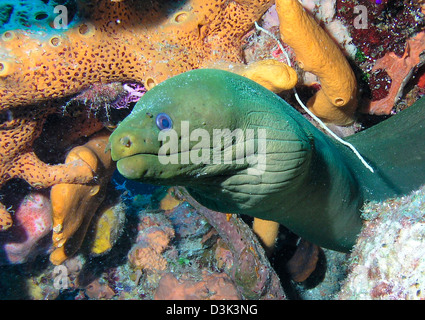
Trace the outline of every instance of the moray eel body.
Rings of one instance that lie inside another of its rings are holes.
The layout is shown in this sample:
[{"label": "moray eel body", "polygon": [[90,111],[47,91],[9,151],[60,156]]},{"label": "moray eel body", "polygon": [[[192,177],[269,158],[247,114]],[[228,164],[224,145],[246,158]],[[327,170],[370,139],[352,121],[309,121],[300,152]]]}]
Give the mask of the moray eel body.
[{"label": "moray eel body", "polygon": [[[373,127],[347,139],[355,146],[374,169],[375,173],[370,172],[349,149],[323,134],[281,98],[249,79],[224,71],[208,69],[190,71],[166,80],[146,93],[137,104],[132,112],[118,127],[110,137],[111,153],[119,171],[125,177],[147,183],[165,185],[184,186],[195,199],[210,209],[228,213],[246,214],[257,218],[279,222],[300,236],[320,246],[346,252],[351,249],[362,226],[360,211],[365,201],[378,200],[407,193],[425,183],[425,112],[423,99],[399,114]],[[217,131],[227,129],[233,133],[240,129],[244,134],[229,140],[221,139],[221,143],[200,144],[204,138],[213,137]],[[159,161],[159,151],[167,146],[168,157],[178,157],[178,162],[164,164]],[[221,152],[223,159],[228,146],[232,151],[232,161],[214,161],[214,156]],[[188,161],[189,156],[202,154],[204,161]],[[251,154],[265,154],[264,158],[257,157],[257,163],[248,159]],[[245,142],[246,151],[241,157],[236,148]],[[254,142],[254,153],[248,153],[248,141]],[[168,140],[159,137],[161,130],[168,133]],[[260,128],[266,133],[266,140],[260,133]],[[173,147],[176,142],[179,149]]]}]

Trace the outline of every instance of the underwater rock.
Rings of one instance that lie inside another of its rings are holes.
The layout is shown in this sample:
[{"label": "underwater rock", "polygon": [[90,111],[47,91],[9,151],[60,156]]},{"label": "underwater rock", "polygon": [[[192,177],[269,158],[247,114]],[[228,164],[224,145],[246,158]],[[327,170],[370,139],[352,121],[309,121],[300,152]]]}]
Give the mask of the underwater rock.
[{"label": "underwater rock", "polygon": [[218,239],[215,251],[215,258],[217,262],[217,267],[221,270],[223,270],[227,272],[230,272],[232,268],[234,262],[234,258],[232,253],[224,241],[220,238],[221,239]]},{"label": "underwater rock", "polygon": [[272,268],[260,243],[250,228],[236,215],[230,215],[230,217],[222,213],[211,210],[201,205],[184,189],[180,187],[179,192],[181,197],[187,200],[188,203],[211,224],[229,248],[233,257],[238,257],[233,259],[233,263],[229,273],[242,295],[247,299],[285,299],[286,297],[278,277]]},{"label": "underwater rock", "polygon": [[182,238],[200,238],[209,231],[211,227],[203,217],[197,213],[195,209],[188,204],[187,202],[183,202],[172,210],[166,213],[166,215],[170,220],[175,227],[176,235]]}]

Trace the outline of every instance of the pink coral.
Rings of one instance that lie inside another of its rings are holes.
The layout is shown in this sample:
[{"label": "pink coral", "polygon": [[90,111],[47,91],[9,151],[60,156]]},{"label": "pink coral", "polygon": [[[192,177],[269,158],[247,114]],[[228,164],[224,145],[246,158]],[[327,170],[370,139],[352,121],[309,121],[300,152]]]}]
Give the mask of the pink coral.
[{"label": "pink coral", "polygon": [[23,263],[32,256],[36,255],[39,251],[38,242],[52,230],[52,211],[49,198],[40,192],[32,192],[25,197],[14,214],[15,225],[7,232],[4,243],[3,249],[7,258],[8,262],[14,264]]}]

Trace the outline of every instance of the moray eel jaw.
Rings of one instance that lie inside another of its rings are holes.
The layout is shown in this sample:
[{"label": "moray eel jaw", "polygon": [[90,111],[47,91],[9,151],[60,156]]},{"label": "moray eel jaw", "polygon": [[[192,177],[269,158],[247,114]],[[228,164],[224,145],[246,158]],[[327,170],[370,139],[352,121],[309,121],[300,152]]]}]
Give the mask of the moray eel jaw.
[{"label": "moray eel jaw", "polygon": [[147,162],[145,158],[150,156],[149,155],[137,154],[132,156],[131,156],[120,159],[117,163],[117,168],[119,171],[125,178],[133,180],[140,180],[146,175],[148,171],[148,167],[146,165]]},{"label": "moray eel jaw", "polygon": [[[158,139],[159,130],[151,123],[150,116],[142,116],[140,121],[140,115],[135,118],[128,118],[110,135],[111,153],[112,160],[117,161],[117,169],[126,178],[147,183],[158,184],[166,184],[169,179],[184,186],[186,178],[192,175],[192,172],[197,170],[196,166],[177,164],[162,165],[159,160],[158,154],[162,143]],[[175,179],[175,176],[180,176],[180,179]]]},{"label": "moray eel jaw", "polygon": [[117,164],[119,172],[124,176],[129,179],[139,180],[146,174],[152,160],[156,157],[157,151],[160,145],[155,134],[151,129],[153,120],[148,116],[144,116],[135,120],[135,119],[128,119],[124,120],[125,126],[118,127],[110,137],[111,151],[111,156],[114,161],[118,161]]},{"label": "moray eel jaw", "polygon": [[141,113],[139,112],[136,117],[132,116],[127,117],[110,136],[111,154],[112,159],[117,162],[117,170],[125,177],[134,180],[142,180],[146,177],[157,175],[159,172],[153,168],[157,168],[157,156],[160,145],[158,138],[159,131],[155,125],[155,119],[149,112]]}]

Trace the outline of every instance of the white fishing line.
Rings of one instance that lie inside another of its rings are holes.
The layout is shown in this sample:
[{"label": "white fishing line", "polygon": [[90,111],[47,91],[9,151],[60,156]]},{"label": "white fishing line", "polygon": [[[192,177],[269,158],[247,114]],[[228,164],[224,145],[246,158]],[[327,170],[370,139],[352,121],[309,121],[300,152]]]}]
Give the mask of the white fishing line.
[{"label": "white fishing line", "polygon": [[[293,90],[295,97],[297,101],[301,106],[306,113],[311,117],[330,135],[336,140],[342,144],[350,148],[357,157],[367,169],[374,173],[373,169],[366,161],[354,146],[350,143],[344,140],[339,137],[331,130],[315,115],[307,108],[301,100],[294,86]],[[289,56],[280,41],[277,37],[267,30],[259,26],[257,22],[255,22],[256,29],[263,32],[274,39],[285,56],[287,60],[287,64],[291,67],[291,62]]]}]

